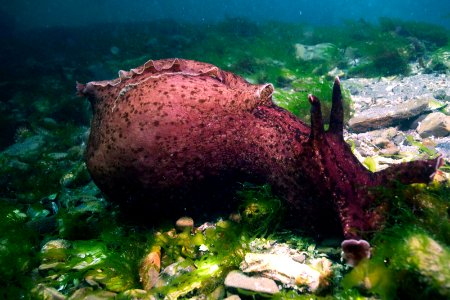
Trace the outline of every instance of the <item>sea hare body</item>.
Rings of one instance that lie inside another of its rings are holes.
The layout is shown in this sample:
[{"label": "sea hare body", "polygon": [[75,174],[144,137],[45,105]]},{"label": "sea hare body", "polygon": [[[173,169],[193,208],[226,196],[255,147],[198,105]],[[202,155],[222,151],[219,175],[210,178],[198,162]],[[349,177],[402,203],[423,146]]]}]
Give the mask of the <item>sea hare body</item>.
[{"label": "sea hare body", "polygon": [[90,100],[94,114],[87,152],[87,164],[94,181],[110,198],[132,207],[136,204],[143,205],[140,211],[150,219],[156,218],[164,212],[183,213],[192,215],[211,208],[222,208],[228,205],[220,196],[228,191],[232,183],[247,181],[257,183],[270,182],[275,193],[288,201],[290,219],[313,229],[329,229],[334,219],[339,222],[349,249],[358,248],[358,241],[368,233],[378,228],[385,205],[374,206],[371,187],[392,185],[396,181],[404,183],[427,182],[440,164],[440,159],[399,164],[377,173],[370,172],[356,159],[343,138],[343,113],[340,83],[336,78],[333,90],[332,107],[329,130],[324,130],[319,99],[309,95],[311,106],[311,128],[289,112],[275,105],[271,99],[273,85],[253,85],[238,76],[206,63],[179,59],[168,59],[149,62],[128,72],[121,71],[118,79],[77,85],[78,92]]}]

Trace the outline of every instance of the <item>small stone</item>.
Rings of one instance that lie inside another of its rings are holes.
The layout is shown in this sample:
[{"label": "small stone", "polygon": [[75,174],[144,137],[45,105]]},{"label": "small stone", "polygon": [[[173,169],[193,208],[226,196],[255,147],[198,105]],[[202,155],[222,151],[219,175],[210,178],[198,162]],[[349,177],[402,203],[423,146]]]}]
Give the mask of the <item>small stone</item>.
[{"label": "small stone", "polygon": [[249,291],[260,293],[270,294],[272,295],[278,293],[279,291],[278,287],[274,280],[262,277],[251,277],[246,275],[239,271],[235,270],[230,272],[226,277],[224,283],[226,287],[231,288],[243,289]]},{"label": "small stone", "polygon": [[436,150],[443,154],[444,156],[449,157],[450,157],[450,142],[441,142],[436,145]]},{"label": "small stone", "polygon": [[219,285],[214,291],[207,296],[207,299],[215,300],[224,299],[225,295],[225,287],[223,285]]},{"label": "small stone", "polygon": [[42,126],[47,129],[55,129],[58,125],[58,123],[53,118],[49,118],[47,117],[42,120],[41,126]]},{"label": "small stone", "polygon": [[77,290],[67,299],[70,300],[99,300],[120,299],[155,299],[153,298],[133,298],[129,297],[125,298],[121,298],[115,293],[109,291],[101,290],[95,290],[91,287],[85,287]]},{"label": "small stone", "polygon": [[43,284],[38,284],[32,291],[33,295],[37,298],[39,299],[54,300],[63,300],[67,298],[61,293],[56,290],[56,289],[48,287]]},{"label": "small stone", "polygon": [[74,167],[60,179],[60,184],[65,187],[72,188],[79,187],[86,184],[91,180],[90,175],[84,162],[78,164]]},{"label": "small stone", "polygon": [[232,213],[229,215],[229,219],[234,222],[236,223],[240,223],[242,220],[242,216],[238,213]]},{"label": "small stone", "polygon": [[387,143],[381,151],[381,154],[388,156],[396,155],[399,154],[400,150],[393,142],[389,141],[389,143]]},{"label": "small stone", "polygon": [[440,89],[438,90],[433,93],[433,97],[436,99],[440,100],[444,100],[445,99],[447,95],[446,96],[446,91],[444,89]]},{"label": "small stone", "polygon": [[444,137],[450,135],[450,116],[448,116],[443,113],[439,112],[435,112],[428,115],[422,121],[417,128],[418,133],[422,137],[428,137],[432,136],[439,137]]},{"label": "small stone", "polygon": [[339,77],[344,77],[345,75],[344,71],[341,70],[336,67],[335,68],[328,72],[327,75],[328,76],[332,78]]},{"label": "small stone", "polygon": [[144,290],[148,291],[155,285],[158,279],[159,274],[161,265],[161,252],[160,247],[154,246],[151,251],[143,260],[139,269],[140,280],[142,283]]},{"label": "small stone", "polygon": [[68,155],[66,154],[68,153],[60,152],[54,152],[47,154],[47,157],[53,160],[61,160],[66,159]]},{"label": "small stone", "polygon": [[176,228],[178,232],[188,231],[192,231],[192,230],[194,226],[194,221],[192,218],[188,217],[180,217],[176,222]]},{"label": "small stone", "polygon": [[43,271],[56,268],[56,267],[63,266],[63,263],[59,262],[55,262],[51,263],[44,263],[40,265],[39,265],[38,269],[39,271]]},{"label": "small stone", "polygon": [[118,300],[156,300],[156,298],[148,293],[147,292],[147,291],[140,289],[131,289],[119,294],[115,299]]},{"label": "small stone", "polygon": [[[165,267],[162,271],[153,286],[157,288],[161,287],[166,286],[169,281],[184,274],[190,273],[196,269],[192,262],[184,260],[185,259],[180,259],[180,260]],[[196,282],[195,284],[200,284],[200,282]]]},{"label": "small stone", "polygon": [[374,144],[378,147],[383,149],[387,147],[390,143],[392,143],[391,141],[385,138],[381,137],[379,138],[377,138],[374,142]]}]

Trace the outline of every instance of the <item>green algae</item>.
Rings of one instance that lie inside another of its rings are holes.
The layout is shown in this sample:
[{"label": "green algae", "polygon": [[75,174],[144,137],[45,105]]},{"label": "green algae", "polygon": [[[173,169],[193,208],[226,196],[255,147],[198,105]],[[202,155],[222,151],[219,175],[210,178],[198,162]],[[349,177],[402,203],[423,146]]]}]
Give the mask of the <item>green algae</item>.
[{"label": "green algae", "polygon": [[283,208],[281,200],[271,194],[271,188],[269,185],[255,186],[249,184],[244,185],[243,189],[237,192],[237,194],[241,201],[240,209],[239,209],[242,220],[241,221],[245,231],[250,235],[261,236],[274,232],[281,221],[283,216]]},{"label": "green algae", "polygon": [[449,185],[430,185],[399,186],[395,189],[386,191],[383,197],[390,199],[391,208],[386,227],[375,235],[371,242],[373,249],[371,259],[363,262],[344,277],[342,284],[344,289],[358,288],[366,294],[377,295],[383,299],[409,298],[420,299],[446,299],[450,294],[450,273],[446,267],[450,260],[450,223],[448,219],[448,210],[450,201]]},{"label": "green algae", "polygon": [[[273,97],[276,104],[288,110],[309,124],[310,120],[310,112],[311,106],[308,100],[308,95],[310,94],[314,95],[320,99],[322,107],[322,113],[326,124],[328,124],[329,117],[331,110],[331,98],[333,81],[323,76],[319,77],[306,77],[297,79],[291,83],[292,89],[288,90],[284,89],[276,89]],[[344,119],[349,120],[351,112],[351,99],[349,91],[344,86],[342,89],[344,109]]]},{"label": "green algae", "polygon": [[24,225],[28,219],[22,208],[18,208],[18,206],[0,199],[0,236],[0,284],[1,288],[0,295],[2,299],[18,299],[26,297],[29,290],[33,287],[35,283],[30,275],[33,268],[35,268],[38,262],[36,254],[38,250],[39,240],[38,234],[31,228]]}]

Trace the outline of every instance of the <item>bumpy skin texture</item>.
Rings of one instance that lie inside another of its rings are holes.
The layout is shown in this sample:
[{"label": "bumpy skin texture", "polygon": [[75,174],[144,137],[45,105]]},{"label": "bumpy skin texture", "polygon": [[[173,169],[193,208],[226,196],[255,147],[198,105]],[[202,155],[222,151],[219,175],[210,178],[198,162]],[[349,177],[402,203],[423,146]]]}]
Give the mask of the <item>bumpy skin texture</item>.
[{"label": "bumpy skin texture", "polygon": [[370,172],[357,160],[343,138],[343,113],[340,83],[336,78],[333,90],[332,107],[329,130],[324,130],[319,99],[309,95],[311,106],[311,128],[289,112],[275,105],[271,99],[273,85],[253,85],[238,76],[206,63],[177,59],[167,59],[149,62],[128,72],[121,71],[118,79],[77,85],[78,93],[88,97],[92,105],[93,117],[87,155],[88,168],[96,184],[113,200],[132,205],[139,203],[145,206],[142,212],[151,219],[164,212],[195,214],[196,210],[228,206],[219,197],[235,182],[249,181],[257,183],[266,182],[271,184],[275,193],[287,200],[291,221],[319,231],[333,226],[333,220],[339,219],[345,239],[359,240],[367,233],[379,228],[385,204],[374,207],[371,187],[392,185],[396,181],[404,183],[427,182],[440,164],[440,159],[403,163],[377,173]]}]

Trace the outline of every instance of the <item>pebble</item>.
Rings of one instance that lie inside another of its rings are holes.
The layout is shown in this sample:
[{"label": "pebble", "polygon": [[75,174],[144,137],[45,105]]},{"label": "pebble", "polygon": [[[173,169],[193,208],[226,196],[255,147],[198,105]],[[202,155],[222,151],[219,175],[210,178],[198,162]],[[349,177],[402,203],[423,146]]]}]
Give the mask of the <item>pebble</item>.
[{"label": "pebble", "polygon": [[58,300],[63,300],[67,298],[61,293],[55,289],[50,287],[48,287],[43,284],[38,284],[32,291],[33,295],[37,298],[41,299]]},{"label": "pebble", "polygon": [[234,288],[261,293],[270,294],[272,295],[278,293],[279,291],[278,287],[274,280],[262,277],[254,276],[250,277],[239,271],[235,270],[229,273],[226,277],[224,283],[227,288]]},{"label": "pebble", "polygon": [[194,220],[190,217],[188,217],[184,216],[186,217],[182,217],[177,220],[175,226],[178,232],[188,231],[192,231],[192,230],[194,226]]},{"label": "pebble", "polygon": [[423,138],[434,136],[439,137],[444,137],[450,135],[450,117],[441,112],[433,112],[435,113],[428,114],[419,124],[417,128],[419,135]]}]

